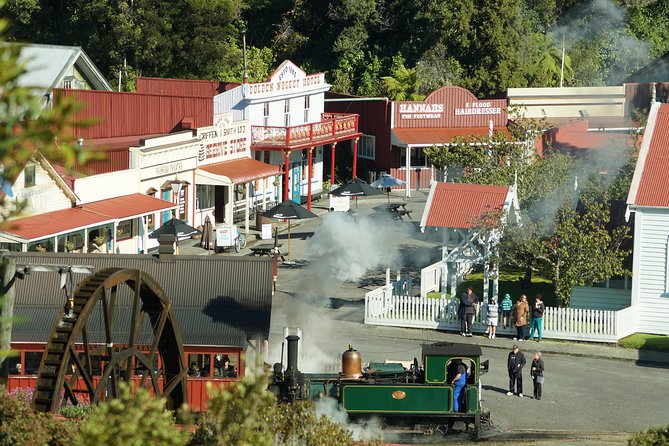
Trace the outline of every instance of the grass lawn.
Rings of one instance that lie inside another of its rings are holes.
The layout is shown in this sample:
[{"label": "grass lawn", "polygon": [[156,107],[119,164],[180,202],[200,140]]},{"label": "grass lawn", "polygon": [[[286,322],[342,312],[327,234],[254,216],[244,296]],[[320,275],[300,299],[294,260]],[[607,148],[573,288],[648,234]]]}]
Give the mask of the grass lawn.
[{"label": "grass lawn", "polygon": [[[527,289],[521,289],[520,282],[517,277],[524,277],[524,271],[511,271],[500,271],[499,286],[499,300],[501,301],[506,293],[509,293],[514,304],[522,293],[526,294],[530,305],[534,302],[534,296],[537,294],[542,294],[545,306],[557,306],[558,301],[556,296],[554,287],[549,280],[533,274],[532,283]],[[483,272],[476,272],[468,275],[462,283],[458,287],[458,295],[465,291],[469,285],[479,297],[483,295]],[[489,287],[492,289],[492,280]]]},{"label": "grass lawn", "polygon": [[618,345],[624,348],[630,348],[644,350],[664,351],[669,352],[669,336],[647,334],[643,333],[636,333],[618,341]]}]

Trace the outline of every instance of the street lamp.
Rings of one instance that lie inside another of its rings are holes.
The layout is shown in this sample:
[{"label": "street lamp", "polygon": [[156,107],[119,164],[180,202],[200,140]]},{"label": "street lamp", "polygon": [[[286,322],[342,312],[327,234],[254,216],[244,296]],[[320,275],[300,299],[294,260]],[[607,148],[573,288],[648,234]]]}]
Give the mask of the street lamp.
[{"label": "street lamp", "polygon": [[181,218],[180,211],[180,193],[182,189],[183,185],[184,182],[178,179],[178,174],[175,179],[170,182],[171,187],[174,195],[176,195],[177,199],[176,203],[177,205],[177,211],[178,217],[176,218]]}]

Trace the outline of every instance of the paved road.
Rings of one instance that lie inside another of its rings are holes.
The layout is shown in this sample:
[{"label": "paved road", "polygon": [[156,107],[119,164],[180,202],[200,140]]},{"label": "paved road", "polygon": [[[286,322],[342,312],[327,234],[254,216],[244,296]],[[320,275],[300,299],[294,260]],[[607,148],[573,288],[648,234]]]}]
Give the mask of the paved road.
[{"label": "paved road", "polygon": [[[304,371],[320,371],[337,363],[339,355],[351,344],[362,354],[364,362],[388,359],[410,359],[420,356],[420,343],[441,340],[463,341],[459,336],[427,330],[369,326],[363,324],[364,294],[384,283],[386,267],[390,267],[393,275],[410,272],[418,279],[420,269],[439,258],[439,243],[416,229],[427,195],[414,192],[415,197],[408,207],[413,209],[413,221],[398,222],[386,219],[374,209],[385,205],[382,199],[362,198],[358,205],[356,218],[338,213],[323,213],[322,218],[304,222],[292,231],[290,261],[281,266],[274,300],[270,339],[270,351],[277,360],[285,327],[301,327],[303,335],[300,369]],[[491,372],[482,378],[484,403],[492,413],[494,427],[487,433],[502,444],[509,444],[521,438],[541,438],[547,444],[575,444],[588,433],[633,432],[650,426],[667,424],[665,395],[669,395],[668,371],[664,368],[639,366],[635,362],[602,358],[610,347],[582,346],[546,341],[541,344],[526,343],[528,362],[533,350],[541,346],[546,366],[544,398],[540,401],[507,395],[506,356],[513,342],[509,339],[490,340],[475,337],[464,341],[482,343],[485,357],[490,359]],[[624,437],[599,435],[588,441],[594,444],[624,444]],[[525,395],[532,395],[532,384],[527,371],[525,378]],[[553,439],[538,431],[550,431]],[[599,357],[589,357],[590,352],[596,352]],[[561,437],[554,432],[568,432]]]}]

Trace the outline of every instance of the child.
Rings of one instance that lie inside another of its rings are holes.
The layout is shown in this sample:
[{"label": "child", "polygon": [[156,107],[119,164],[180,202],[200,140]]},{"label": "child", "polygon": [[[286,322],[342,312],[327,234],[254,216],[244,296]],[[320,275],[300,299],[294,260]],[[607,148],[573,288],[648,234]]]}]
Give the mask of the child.
[{"label": "child", "polygon": [[492,297],[489,303],[488,308],[487,320],[488,330],[488,337],[491,339],[495,339],[497,325],[498,325],[499,312],[499,308],[496,297]]},{"label": "child", "polygon": [[501,309],[503,318],[503,322],[504,328],[508,328],[510,320],[511,312],[513,305],[510,295],[507,293],[504,297],[500,304]]}]

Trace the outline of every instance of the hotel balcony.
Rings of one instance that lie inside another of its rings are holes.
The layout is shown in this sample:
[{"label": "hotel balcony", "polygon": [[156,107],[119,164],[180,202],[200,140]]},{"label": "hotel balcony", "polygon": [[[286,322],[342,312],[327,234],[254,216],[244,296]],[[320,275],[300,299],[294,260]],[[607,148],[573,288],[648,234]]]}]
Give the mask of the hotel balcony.
[{"label": "hotel balcony", "polygon": [[322,113],[320,122],[287,127],[265,126],[252,126],[251,131],[252,135],[251,148],[255,150],[295,150],[334,143],[359,136],[358,127],[358,115],[346,113]]}]

